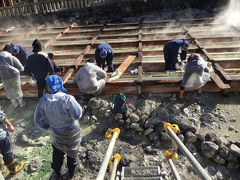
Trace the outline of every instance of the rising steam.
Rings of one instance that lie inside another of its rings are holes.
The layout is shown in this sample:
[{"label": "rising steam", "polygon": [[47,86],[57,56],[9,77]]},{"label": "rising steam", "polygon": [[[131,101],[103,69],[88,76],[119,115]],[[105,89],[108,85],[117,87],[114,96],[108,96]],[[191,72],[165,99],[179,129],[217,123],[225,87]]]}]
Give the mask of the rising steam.
[{"label": "rising steam", "polygon": [[216,18],[215,23],[224,25],[227,28],[236,27],[240,27],[240,0],[229,0],[229,2],[227,6],[224,10],[219,16],[218,14],[217,20]]}]

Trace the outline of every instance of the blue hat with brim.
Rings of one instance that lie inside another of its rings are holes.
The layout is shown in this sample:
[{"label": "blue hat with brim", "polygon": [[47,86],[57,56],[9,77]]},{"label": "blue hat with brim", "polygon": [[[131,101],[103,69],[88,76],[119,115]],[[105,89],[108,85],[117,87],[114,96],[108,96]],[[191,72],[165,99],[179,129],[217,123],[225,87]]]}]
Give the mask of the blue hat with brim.
[{"label": "blue hat with brim", "polygon": [[106,49],[101,49],[99,54],[102,59],[103,57],[103,59],[107,57],[107,53],[108,53]]},{"label": "blue hat with brim", "polygon": [[60,77],[56,75],[51,75],[47,77],[46,83],[47,85],[50,89],[50,93],[53,94],[59,91],[66,92],[68,91],[63,87],[63,85],[62,81]]},{"label": "blue hat with brim", "polygon": [[182,48],[187,49],[188,49],[189,45],[189,42],[185,40],[183,40],[182,47]]}]

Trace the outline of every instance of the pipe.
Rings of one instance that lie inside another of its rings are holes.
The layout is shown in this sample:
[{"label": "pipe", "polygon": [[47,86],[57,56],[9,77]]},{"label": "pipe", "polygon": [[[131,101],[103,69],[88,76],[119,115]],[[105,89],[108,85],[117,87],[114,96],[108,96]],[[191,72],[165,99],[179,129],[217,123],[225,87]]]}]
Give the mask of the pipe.
[{"label": "pipe", "polygon": [[176,180],[181,180],[180,176],[171,158],[168,158],[168,162],[172,171],[174,176]]},{"label": "pipe", "polygon": [[113,131],[113,136],[112,134],[111,136],[109,130],[107,131],[105,135],[106,138],[111,138],[111,141],[110,142],[104,158],[103,161],[103,162],[98,173],[96,180],[104,180],[105,173],[107,169],[109,161],[112,155],[113,150],[116,140],[118,137],[120,133],[120,129],[116,128],[112,130],[110,130],[112,133]]},{"label": "pipe", "polygon": [[117,167],[121,159],[121,158],[120,154],[116,154],[112,157],[114,157],[113,167],[112,167],[110,180],[115,180],[116,175]]},{"label": "pipe", "polygon": [[166,127],[168,133],[171,137],[177,144],[183,153],[187,158],[191,164],[195,169],[198,174],[201,178],[201,179],[208,180],[212,180],[212,179],[204,169],[195,158],[191,153],[181,141],[173,131],[169,125],[168,127]]}]

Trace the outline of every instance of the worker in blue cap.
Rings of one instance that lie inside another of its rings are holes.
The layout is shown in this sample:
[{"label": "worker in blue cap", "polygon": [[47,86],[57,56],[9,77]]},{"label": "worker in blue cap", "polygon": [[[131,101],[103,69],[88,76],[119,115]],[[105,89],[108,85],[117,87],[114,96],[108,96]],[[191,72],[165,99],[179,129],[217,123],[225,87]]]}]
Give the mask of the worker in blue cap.
[{"label": "worker in blue cap", "polygon": [[97,65],[103,69],[105,68],[105,63],[107,64],[108,68],[107,72],[114,72],[113,61],[113,50],[111,46],[109,44],[105,43],[102,43],[98,45],[95,52],[95,57]]},{"label": "worker in blue cap", "polygon": [[[82,114],[82,108],[80,105],[72,95],[66,94],[66,90],[63,85],[61,78],[57,75],[51,75],[47,77],[46,82],[48,92],[40,99],[36,107],[34,115],[34,120],[37,127],[43,130],[48,130],[49,134],[50,133],[53,152],[52,157],[52,165],[53,173],[50,179],[63,179],[63,175],[65,179],[71,179],[74,175],[76,169],[79,162],[78,159],[78,154],[80,146],[81,139],[79,119],[81,118]],[[60,171],[64,161],[65,153],[67,157],[67,166],[68,170],[65,174],[61,174]]]},{"label": "worker in blue cap", "polygon": [[188,41],[187,41],[183,39],[179,40],[172,40],[167,43],[164,47],[163,51],[164,53],[165,67],[165,71],[175,71],[177,70],[176,66],[178,62],[178,54],[180,54],[180,57],[181,61],[186,60],[187,52],[187,48],[188,50],[189,45]]},{"label": "worker in blue cap", "polygon": [[12,53],[14,56],[18,58],[22,65],[25,66],[27,60],[28,54],[26,49],[22,46],[17,44],[11,43],[10,45],[12,49]]}]

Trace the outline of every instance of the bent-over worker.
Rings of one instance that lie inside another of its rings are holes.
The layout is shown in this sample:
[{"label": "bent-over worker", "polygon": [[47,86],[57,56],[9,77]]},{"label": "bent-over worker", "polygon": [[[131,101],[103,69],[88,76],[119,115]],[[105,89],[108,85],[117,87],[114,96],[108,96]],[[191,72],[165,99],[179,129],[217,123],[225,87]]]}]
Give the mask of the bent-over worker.
[{"label": "bent-over worker", "polygon": [[90,94],[98,94],[104,89],[106,81],[105,82],[106,76],[106,72],[102,69],[96,65],[94,64],[94,60],[90,59],[91,60],[88,60],[86,64],[82,67],[80,69],[77,73],[74,78],[74,82],[76,82],[80,91],[83,93]]},{"label": "bent-over worker", "polygon": [[192,89],[190,90],[198,89],[198,92],[201,93],[201,87],[205,84],[210,80],[210,75],[211,65],[210,63],[205,61],[200,55],[201,54],[193,53],[188,57],[187,63],[184,68],[185,70],[181,84],[180,93],[180,99],[184,98],[183,97],[184,91],[186,89]]},{"label": "bent-over worker", "polygon": [[186,60],[187,52],[187,51],[189,44],[187,40],[181,39],[183,40],[174,40],[170,41],[165,45],[163,50],[164,54],[165,66],[165,71],[177,71],[176,66],[178,62],[178,54],[180,54],[181,61]]},{"label": "bent-over worker", "polygon": [[95,51],[95,57],[97,65],[103,69],[105,68],[105,63],[107,64],[108,68],[107,72],[114,72],[113,61],[113,50],[111,46],[107,43],[102,43],[98,45]]},{"label": "bent-over worker", "polygon": [[10,99],[11,102],[15,108],[19,106],[22,107],[25,105],[25,104],[22,97],[23,97],[23,93],[21,88],[20,71],[24,71],[24,68],[18,59],[8,52],[6,51],[4,51],[0,53],[0,76],[7,98]]}]

